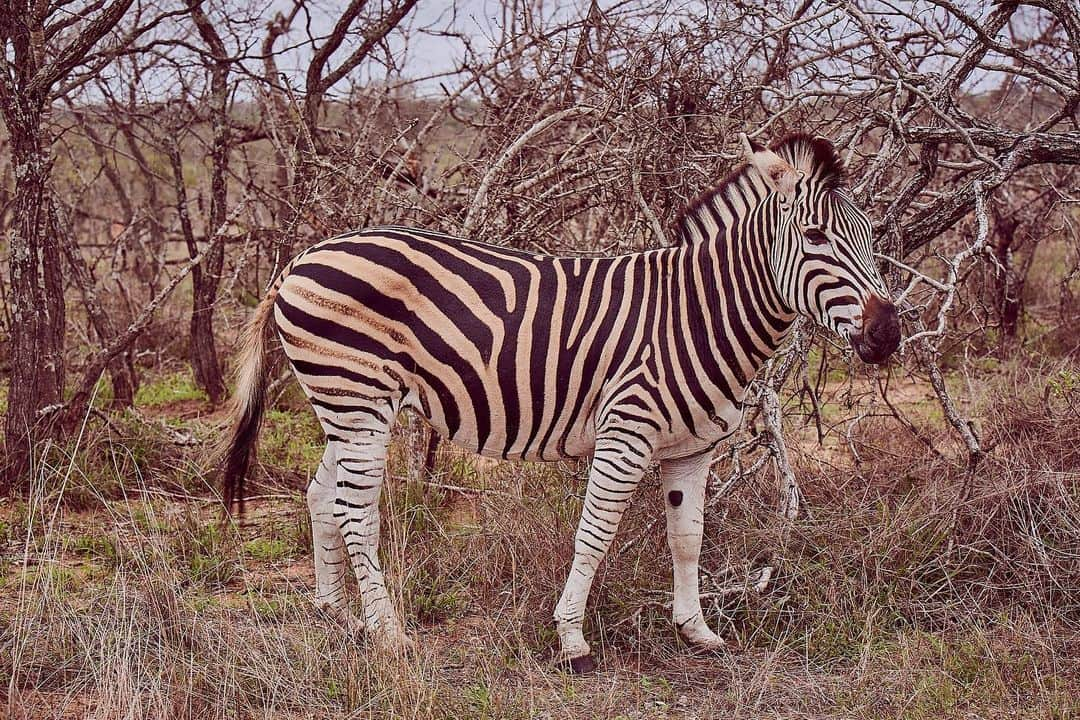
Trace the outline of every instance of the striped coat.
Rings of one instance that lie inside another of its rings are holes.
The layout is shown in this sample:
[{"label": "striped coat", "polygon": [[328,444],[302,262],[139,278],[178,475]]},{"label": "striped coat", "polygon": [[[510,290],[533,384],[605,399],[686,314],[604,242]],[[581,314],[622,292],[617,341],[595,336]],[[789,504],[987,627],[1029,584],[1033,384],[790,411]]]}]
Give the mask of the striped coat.
[{"label": "striped coat", "polygon": [[[365,403],[373,396],[417,410],[446,438],[476,453],[506,459],[553,460],[590,454],[596,440],[598,418],[611,418],[615,432],[623,424],[648,426],[650,450],[656,459],[700,452],[731,432],[738,422],[743,395],[755,368],[775,351],[795,317],[781,308],[773,287],[755,295],[751,282],[724,298],[710,284],[713,264],[729,262],[705,242],[613,258],[561,258],[516,251],[404,228],[376,228],[322,242],[300,256],[286,273],[277,293],[275,320],[286,352],[317,407],[335,408],[350,404],[350,393]],[[767,304],[777,309],[744,322],[744,308]]]}]

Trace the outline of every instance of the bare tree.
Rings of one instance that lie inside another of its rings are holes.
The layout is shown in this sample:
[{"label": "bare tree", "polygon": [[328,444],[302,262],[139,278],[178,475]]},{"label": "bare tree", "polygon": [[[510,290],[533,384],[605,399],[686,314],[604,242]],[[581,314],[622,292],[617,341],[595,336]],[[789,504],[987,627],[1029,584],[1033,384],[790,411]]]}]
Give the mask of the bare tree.
[{"label": "bare tree", "polygon": [[[303,222],[326,231],[324,214],[311,212],[311,207],[334,208],[336,203],[323,201],[334,193],[331,169],[334,163],[348,162],[341,155],[347,152],[348,135],[363,134],[363,126],[350,133],[337,127],[324,127],[328,93],[366,62],[417,4],[417,0],[397,0],[373,12],[365,0],[353,0],[338,15],[326,37],[308,37],[305,46],[311,50],[311,59],[304,74],[302,99],[297,97],[299,90],[280,73],[274,53],[275,43],[290,31],[299,14],[306,10],[303,2],[294,2],[289,13],[278,13],[268,25],[263,42],[263,96],[266,100],[265,113],[267,136],[272,140],[278,160],[278,222],[290,231],[279,238],[280,248],[289,254],[294,238],[290,237]],[[359,41],[335,67],[330,60],[349,38]]]},{"label": "bare tree", "polygon": [[[210,116],[211,133],[210,156],[211,168],[208,228],[220,228],[225,221],[228,199],[228,172],[231,138],[229,75],[233,61],[229,56],[220,35],[203,8],[203,0],[186,0],[189,14],[207,50],[201,54],[210,76],[209,95],[206,105]],[[196,381],[215,405],[223,399],[226,389],[218,356],[213,328],[213,320],[220,277],[224,262],[224,244],[215,244],[207,260],[192,270],[193,302],[190,326],[190,358]],[[197,257],[200,251],[188,222],[183,228],[190,259]],[[181,171],[179,182],[183,183]]]},{"label": "bare tree", "polygon": [[95,51],[96,46],[116,27],[133,0],[119,0],[107,5],[96,1],[76,9],[22,0],[16,0],[0,5],[0,38],[4,47],[0,59],[0,110],[9,136],[16,183],[13,211],[17,219],[11,239],[9,268],[12,315],[10,353],[11,370],[6,421],[7,478],[21,474],[27,466],[35,442],[51,434],[50,423],[42,422],[41,411],[61,401],[65,374],[64,341],[65,322],[62,238],[51,193],[51,145],[46,118],[58,87],[72,81],[71,73],[81,66],[100,67],[111,51],[110,42]]}]

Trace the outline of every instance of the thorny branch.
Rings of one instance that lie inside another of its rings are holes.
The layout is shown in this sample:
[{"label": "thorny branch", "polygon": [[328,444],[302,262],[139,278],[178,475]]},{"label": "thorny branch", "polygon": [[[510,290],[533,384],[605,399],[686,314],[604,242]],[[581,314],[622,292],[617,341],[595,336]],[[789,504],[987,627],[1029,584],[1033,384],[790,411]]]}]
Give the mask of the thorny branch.
[{"label": "thorny branch", "polygon": [[[779,496],[777,512],[781,526],[779,548],[773,552],[768,562],[750,573],[745,581],[718,588],[715,592],[720,596],[736,594],[751,590],[760,593],[766,590],[775,572],[778,554],[785,544],[792,526],[799,514],[801,495],[796,475],[792,467],[782,426],[782,411],[778,393],[796,368],[805,363],[813,329],[807,323],[800,321],[793,330],[791,340],[784,354],[772,360],[761,373],[761,378],[753,383],[745,403],[748,422],[752,423],[754,418],[761,418],[764,430],[748,440],[732,444],[727,454],[731,467],[730,475],[722,482],[712,473],[713,489],[706,506],[714,506],[749,479],[756,476],[770,460],[779,481]],[[749,467],[743,468],[742,455],[758,450],[762,451]]]},{"label": "thorny branch", "polygon": [[937,306],[935,327],[927,330],[917,308],[905,307],[914,314],[917,331],[903,340],[901,350],[913,345],[927,371],[932,386],[946,418],[962,440],[968,452],[968,469],[973,472],[983,456],[983,451],[972,424],[962,417],[950,396],[939,366],[939,349],[933,342],[944,336],[948,316],[956,297],[963,264],[970,259],[983,255],[993,258],[988,252],[989,222],[986,205],[986,195],[981,184],[977,181],[973,184],[974,201],[977,229],[974,241],[954,255],[951,259],[946,259],[946,277],[940,281],[935,281],[922,274],[915,274],[904,296],[920,281],[927,282],[942,294]]}]

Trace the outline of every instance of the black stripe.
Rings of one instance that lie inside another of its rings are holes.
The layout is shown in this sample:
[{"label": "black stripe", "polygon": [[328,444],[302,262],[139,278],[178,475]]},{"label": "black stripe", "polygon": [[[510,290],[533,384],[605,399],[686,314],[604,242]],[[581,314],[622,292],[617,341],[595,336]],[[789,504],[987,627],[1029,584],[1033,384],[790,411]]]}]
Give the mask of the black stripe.
[{"label": "black stripe", "polygon": [[[355,350],[377,357],[395,361],[403,367],[411,368],[414,373],[422,378],[437,396],[443,409],[448,435],[452,438],[460,427],[460,414],[454,397],[442,380],[428,369],[419,365],[410,357],[402,353],[393,352],[378,340],[328,319],[317,317],[291,305],[279,295],[276,302],[277,309],[290,323],[317,337],[340,343]],[[360,409],[340,405],[341,411],[354,412]],[[337,411],[337,407],[327,403],[319,402],[321,406]]]}]

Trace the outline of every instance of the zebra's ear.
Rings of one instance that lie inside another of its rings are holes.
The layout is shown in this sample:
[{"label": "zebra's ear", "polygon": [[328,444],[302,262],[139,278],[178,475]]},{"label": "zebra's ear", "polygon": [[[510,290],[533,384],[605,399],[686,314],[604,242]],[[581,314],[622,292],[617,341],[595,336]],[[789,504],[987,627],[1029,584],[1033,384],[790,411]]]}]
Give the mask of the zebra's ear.
[{"label": "zebra's ear", "polygon": [[739,137],[748,163],[757,169],[768,187],[783,197],[786,201],[790,201],[794,196],[798,173],[789,163],[772,151],[760,146],[753,146],[744,133]]}]

